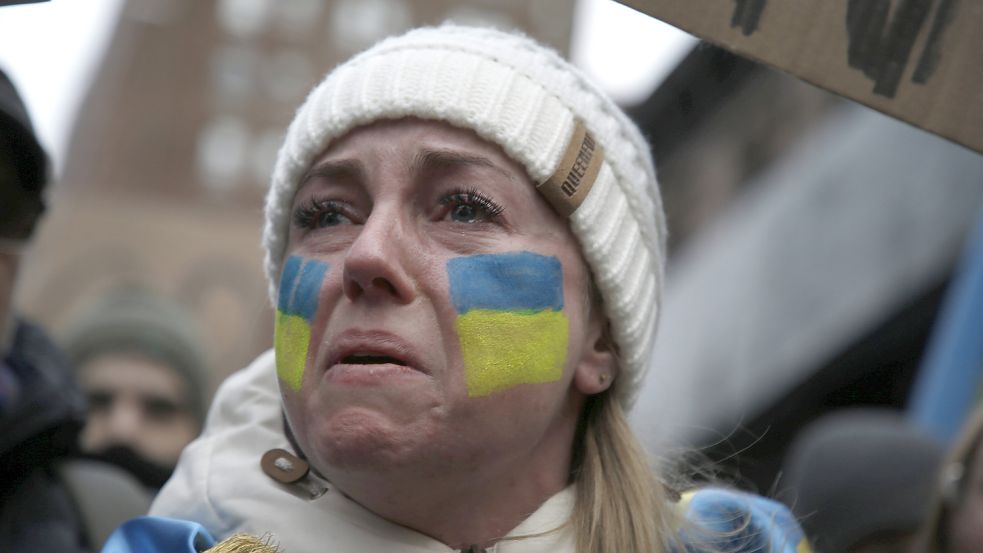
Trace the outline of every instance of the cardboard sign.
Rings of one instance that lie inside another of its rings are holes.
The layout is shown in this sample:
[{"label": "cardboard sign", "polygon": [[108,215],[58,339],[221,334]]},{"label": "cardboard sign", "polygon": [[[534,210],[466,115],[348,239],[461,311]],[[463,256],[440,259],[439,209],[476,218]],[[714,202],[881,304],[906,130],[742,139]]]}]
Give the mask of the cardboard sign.
[{"label": "cardboard sign", "polygon": [[983,1],[967,0],[617,0],[622,3],[667,22],[701,38],[742,55],[763,63],[983,153]]}]

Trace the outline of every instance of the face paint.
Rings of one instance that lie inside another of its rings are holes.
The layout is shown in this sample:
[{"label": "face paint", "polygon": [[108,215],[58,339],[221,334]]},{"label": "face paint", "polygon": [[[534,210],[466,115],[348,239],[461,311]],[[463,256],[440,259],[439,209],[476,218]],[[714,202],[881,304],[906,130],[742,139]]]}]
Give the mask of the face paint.
[{"label": "face paint", "polygon": [[456,325],[460,339],[469,396],[477,397],[508,389],[521,384],[554,382],[562,377],[568,342],[568,320],[563,311],[563,278],[561,264],[556,257],[538,255],[529,251],[499,254],[467,256],[452,259],[447,263],[452,301],[458,313]]},{"label": "face paint", "polygon": [[276,364],[278,377],[285,382],[296,392],[300,389],[306,364],[311,335],[311,325],[317,310],[319,293],[325,276],[329,267],[327,263],[292,255],[286,261],[282,274],[279,288],[278,305],[275,323],[275,344]]}]

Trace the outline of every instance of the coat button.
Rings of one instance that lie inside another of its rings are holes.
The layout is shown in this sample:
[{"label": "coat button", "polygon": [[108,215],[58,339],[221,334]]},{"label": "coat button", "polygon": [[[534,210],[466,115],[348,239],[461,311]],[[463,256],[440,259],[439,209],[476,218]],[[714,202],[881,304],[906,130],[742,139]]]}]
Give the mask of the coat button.
[{"label": "coat button", "polygon": [[263,456],[261,460],[261,468],[270,477],[284,484],[291,484],[297,482],[306,477],[309,471],[309,464],[305,461],[285,450],[277,448],[267,451]]}]

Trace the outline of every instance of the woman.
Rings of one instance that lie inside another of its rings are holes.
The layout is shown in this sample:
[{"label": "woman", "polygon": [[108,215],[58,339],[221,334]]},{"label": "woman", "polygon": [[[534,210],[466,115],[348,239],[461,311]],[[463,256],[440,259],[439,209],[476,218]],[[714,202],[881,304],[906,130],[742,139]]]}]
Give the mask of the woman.
[{"label": "woman", "polygon": [[970,418],[950,454],[949,460],[943,467],[939,497],[928,520],[925,533],[927,544],[926,550],[930,553],[969,553],[983,550],[983,463],[979,454],[980,444],[983,439],[983,406],[978,406]]},{"label": "woman", "polygon": [[718,490],[700,492],[675,505],[652,472],[624,417],[640,385],[654,337],[665,256],[665,223],[648,145],[623,112],[561,57],[525,37],[487,29],[447,26],[417,30],[382,42],[331,72],[298,111],[279,154],[267,203],[264,242],[271,297],[277,307],[275,350],[232,378],[219,391],[203,438],[189,448],[151,513],[200,522],[215,535],[271,533],[287,553],[319,549],[338,551],[663,551],[702,542],[705,527],[722,548],[764,546],[792,552],[802,536],[785,511],[766,500]]}]

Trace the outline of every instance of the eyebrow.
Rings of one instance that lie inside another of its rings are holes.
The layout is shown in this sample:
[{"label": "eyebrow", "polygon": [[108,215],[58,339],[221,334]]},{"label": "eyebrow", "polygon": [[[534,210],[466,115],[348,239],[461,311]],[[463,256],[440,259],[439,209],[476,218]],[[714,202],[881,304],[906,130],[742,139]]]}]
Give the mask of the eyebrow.
[{"label": "eyebrow", "polygon": [[302,187],[309,181],[315,178],[323,178],[328,180],[349,178],[358,181],[364,181],[365,177],[365,169],[362,163],[355,159],[343,159],[341,160],[330,160],[319,163],[307,171],[300,180],[298,190]]},{"label": "eyebrow", "polygon": [[415,173],[436,169],[460,166],[475,166],[488,168],[497,171],[511,180],[515,178],[513,174],[484,156],[466,153],[450,149],[429,149],[417,153],[414,157],[411,167]]},{"label": "eyebrow", "polygon": [[[515,176],[486,157],[479,155],[466,153],[451,149],[428,149],[415,154],[410,166],[414,173],[443,168],[459,166],[477,166],[491,169],[498,172],[511,180],[515,180]],[[365,168],[361,161],[355,159],[326,160],[316,165],[306,172],[300,180],[298,190],[311,180],[317,178],[322,178],[328,180],[349,179],[364,182],[366,178]]]}]

